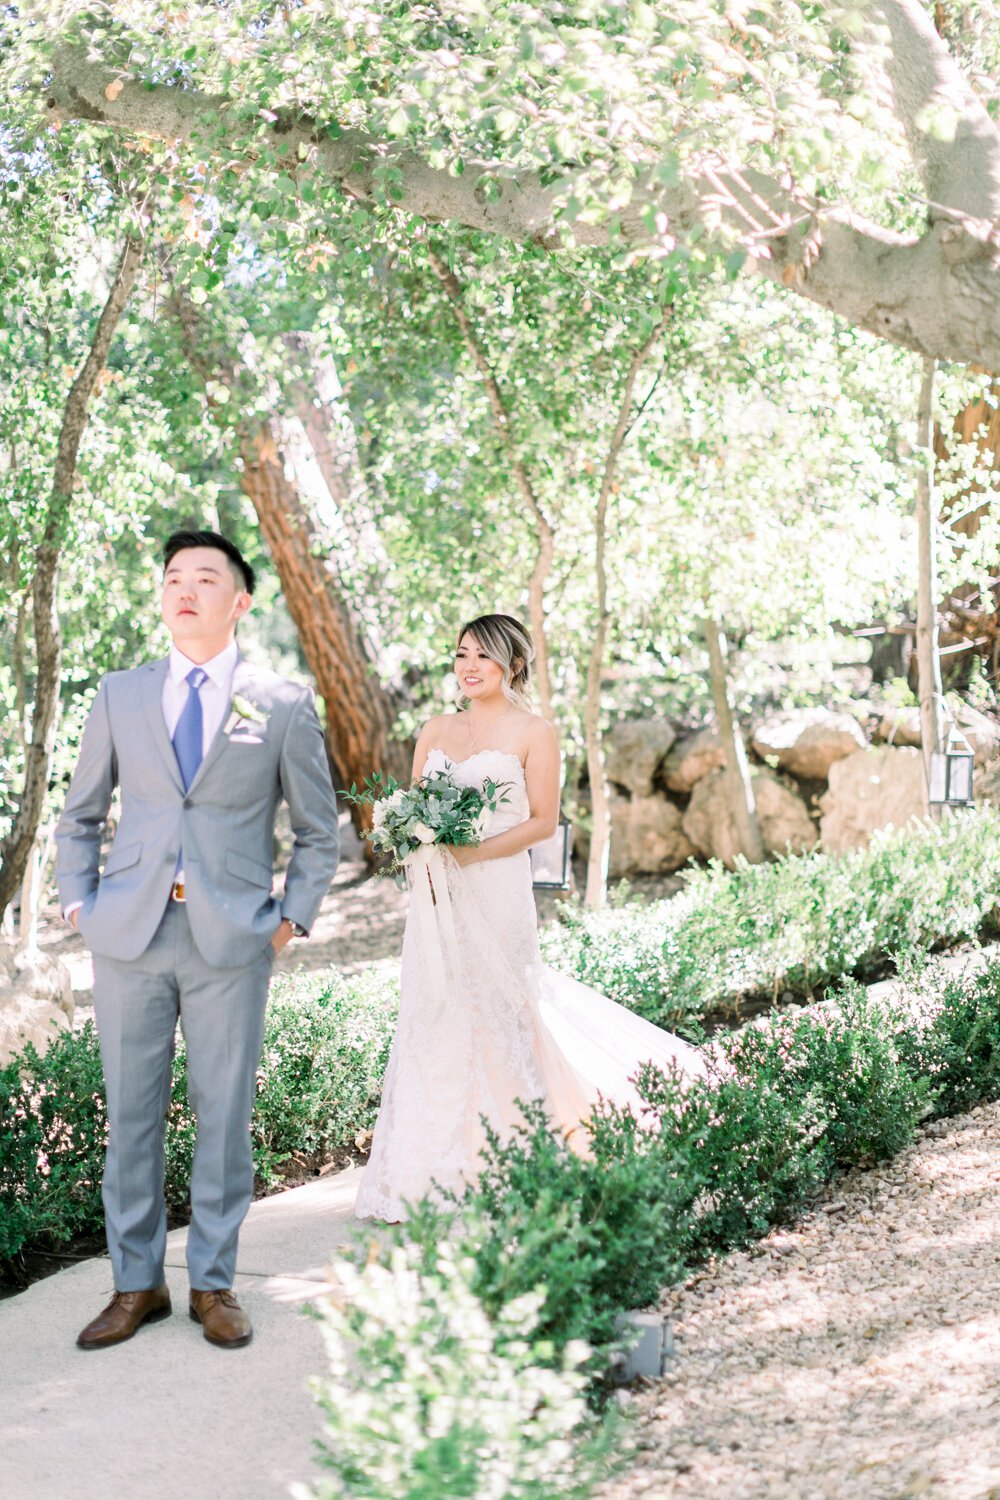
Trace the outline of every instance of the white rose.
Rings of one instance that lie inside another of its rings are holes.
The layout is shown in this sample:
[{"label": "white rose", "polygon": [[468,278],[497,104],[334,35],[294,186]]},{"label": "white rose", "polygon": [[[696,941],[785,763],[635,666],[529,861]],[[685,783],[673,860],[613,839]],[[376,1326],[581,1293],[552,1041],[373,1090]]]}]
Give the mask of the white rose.
[{"label": "white rose", "polygon": [[398,787],[387,800],[387,806],[391,808],[397,808],[405,795],[406,789],[402,787]]},{"label": "white rose", "polygon": [[484,807],[476,817],[474,826],[477,835],[480,840],[485,836],[489,828],[492,814],[488,807]]},{"label": "white rose", "polygon": [[384,822],[387,814],[387,806],[385,800],[382,799],[374,803],[372,815],[373,827],[376,829],[380,828]]},{"label": "white rose", "polygon": [[422,844],[431,844],[435,842],[437,833],[426,824],[421,822],[414,825],[412,829],[412,833]]}]

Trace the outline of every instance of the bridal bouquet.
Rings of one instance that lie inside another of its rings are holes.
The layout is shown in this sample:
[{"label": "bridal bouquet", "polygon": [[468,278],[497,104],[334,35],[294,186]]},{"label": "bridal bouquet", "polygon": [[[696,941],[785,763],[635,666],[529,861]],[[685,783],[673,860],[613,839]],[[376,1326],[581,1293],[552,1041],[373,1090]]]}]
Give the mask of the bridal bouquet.
[{"label": "bridal bouquet", "polygon": [[372,806],[373,827],[364,834],[378,854],[391,857],[393,870],[401,869],[407,857],[423,846],[432,844],[475,845],[481,841],[491,812],[507,799],[507,784],[487,780],[482,788],[457,783],[446,771],[432,771],[410,787],[402,787],[390,776],[377,772],[367,777],[363,789],[359,792],[355,783],[341,795],[348,803]]}]

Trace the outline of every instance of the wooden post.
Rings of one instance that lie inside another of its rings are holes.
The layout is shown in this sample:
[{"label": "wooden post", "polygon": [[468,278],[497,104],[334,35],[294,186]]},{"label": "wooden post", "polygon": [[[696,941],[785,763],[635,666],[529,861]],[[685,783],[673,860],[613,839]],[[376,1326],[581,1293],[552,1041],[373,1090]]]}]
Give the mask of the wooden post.
[{"label": "wooden post", "polygon": [[[926,778],[929,789],[931,755],[942,750],[944,739],[944,707],[938,641],[936,553],[936,520],[934,490],[933,404],[936,361],[925,357],[918,403],[916,448],[923,458],[917,473],[916,510],[918,537],[917,621],[916,636],[922,751]],[[930,816],[939,816],[940,808],[927,802]]]},{"label": "wooden post", "polygon": [[729,692],[726,636],[718,621],[709,614],[702,623],[709,653],[711,687],[719,736],[726,759],[725,772],[727,793],[734,819],[741,851],[750,863],[762,863],[766,857],[766,851],[758,822],[751,776],[742,736],[733,713]]}]

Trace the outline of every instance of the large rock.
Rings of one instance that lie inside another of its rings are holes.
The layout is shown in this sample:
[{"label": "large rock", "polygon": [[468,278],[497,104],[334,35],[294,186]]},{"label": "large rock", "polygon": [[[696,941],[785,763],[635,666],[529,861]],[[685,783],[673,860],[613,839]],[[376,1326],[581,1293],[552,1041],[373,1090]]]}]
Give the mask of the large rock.
[{"label": "large rock", "polygon": [[[1000,722],[966,704],[961,704],[955,715],[956,724],[974,749],[976,767],[985,766],[1000,755]],[[894,746],[921,747],[922,741],[919,708],[888,709],[883,715],[875,735],[878,739]]]},{"label": "large rock", "polygon": [[725,765],[725,754],[719,737],[715,729],[705,728],[684,737],[674,745],[663,764],[661,772],[662,779],[670,790],[682,794],[689,794],[696,784],[711,772]]},{"label": "large rock", "polygon": [[654,777],[663,759],[676,740],[676,731],[666,719],[658,718],[624,721],[613,725],[604,739],[607,776],[611,782],[626,789],[636,796],[647,797],[652,794]]},{"label": "large rock", "polygon": [[[633,874],[658,874],[671,872],[686,863],[695,851],[682,829],[681,810],[660,795],[632,798],[613,793],[610,800],[611,818],[611,843],[609,861],[609,877],[618,878]],[[584,858],[589,853],[589,836],[581,829],[577,837],[578,850]]]},{"label": "large rock", "polygon": [[[805,852],[817,843],[817,832],[804,801],[767,770],[760,769],[752,772],[752,782],[761,834],[768,853]],[[699,854],[721,860],[728,867],[733,866],[740,847],[724,772],[717,770],[702,778],[695,787],[681,826]]]},{"label": "large rock", "polygon": [[63,1010],[54,1004],[23,996],[15,996],[12,1002],[0,1002],[0,1066],[6,1065],[31,1042],[39,1053],[44,1053],[51,1042],[63,1031],[69,1029],[69,1023]]},{"label": "large rock", "polygon": [[829,789],[820,800],[822,847],[831,852],[867,846],[874,831],[891,827],[900,828],[927,815],[926,783],[921,752],[917,748],[885,746],[865,750],[836,762],[830,769]]},{"label": "large rock", "polygon": [[956,715],[957,725],[975,750],[975,766],[984,767],[1000,755],[1000,723],[968,705],[962,705]]},{"label": "large rock", "polygon": [[789,711],[773,715],[757,727],[752,738],[753,749],[761,759],[776,762],[780,769],[799,778],[809,780],[826,780],[832,763],[865,747],[865,735],[852,715],[819,708]]},{"label": "large rock", "polygon": [[1000,759],[992,761],[982,768],[977,768],[974,774],[974,794],[976,803],[982,803],[993,806],[1000,806]]},{"label": "large rock", "polygon": [[5,1065],[31,1042],[41,1054],[59,1033],[70,1026],[75,1011],[69,972],[61,962],[37,952],[14,957],[8,949],[0,954],[0,1065]]},{"label": "large rock", "polygon": [[23,997],[54,1005],[63,1011],[68,1021],[72,1023],[76,1011],[70,972],[64,963],[36,949],[15,955],[13,963],[15,991]]},{"label": "large rock", "polygon": [[922,742],[919,708],[912,707],[887,709],[881,716],[874,737],[881,742],[900,747],[920,747]]},{"label": "large rock", "polygon": [[615,798],[612,808],[612,838],[610,858],[610,874],[616,877],[632,873],[666,873],[677,869],[690,859],[695,851],[683,830],[681,810],[661,796],[652,795],[647,797]]}]

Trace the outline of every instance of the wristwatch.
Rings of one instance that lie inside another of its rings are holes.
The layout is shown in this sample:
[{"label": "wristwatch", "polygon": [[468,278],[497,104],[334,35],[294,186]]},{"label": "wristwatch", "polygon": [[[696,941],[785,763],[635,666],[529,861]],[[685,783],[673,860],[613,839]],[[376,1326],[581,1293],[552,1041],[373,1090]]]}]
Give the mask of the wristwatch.
[{"label": "wristwatch", "polygon": [[291,921],[292,935],[293,938],[305,938],[309,935],[306,929],[296,922]]}]

